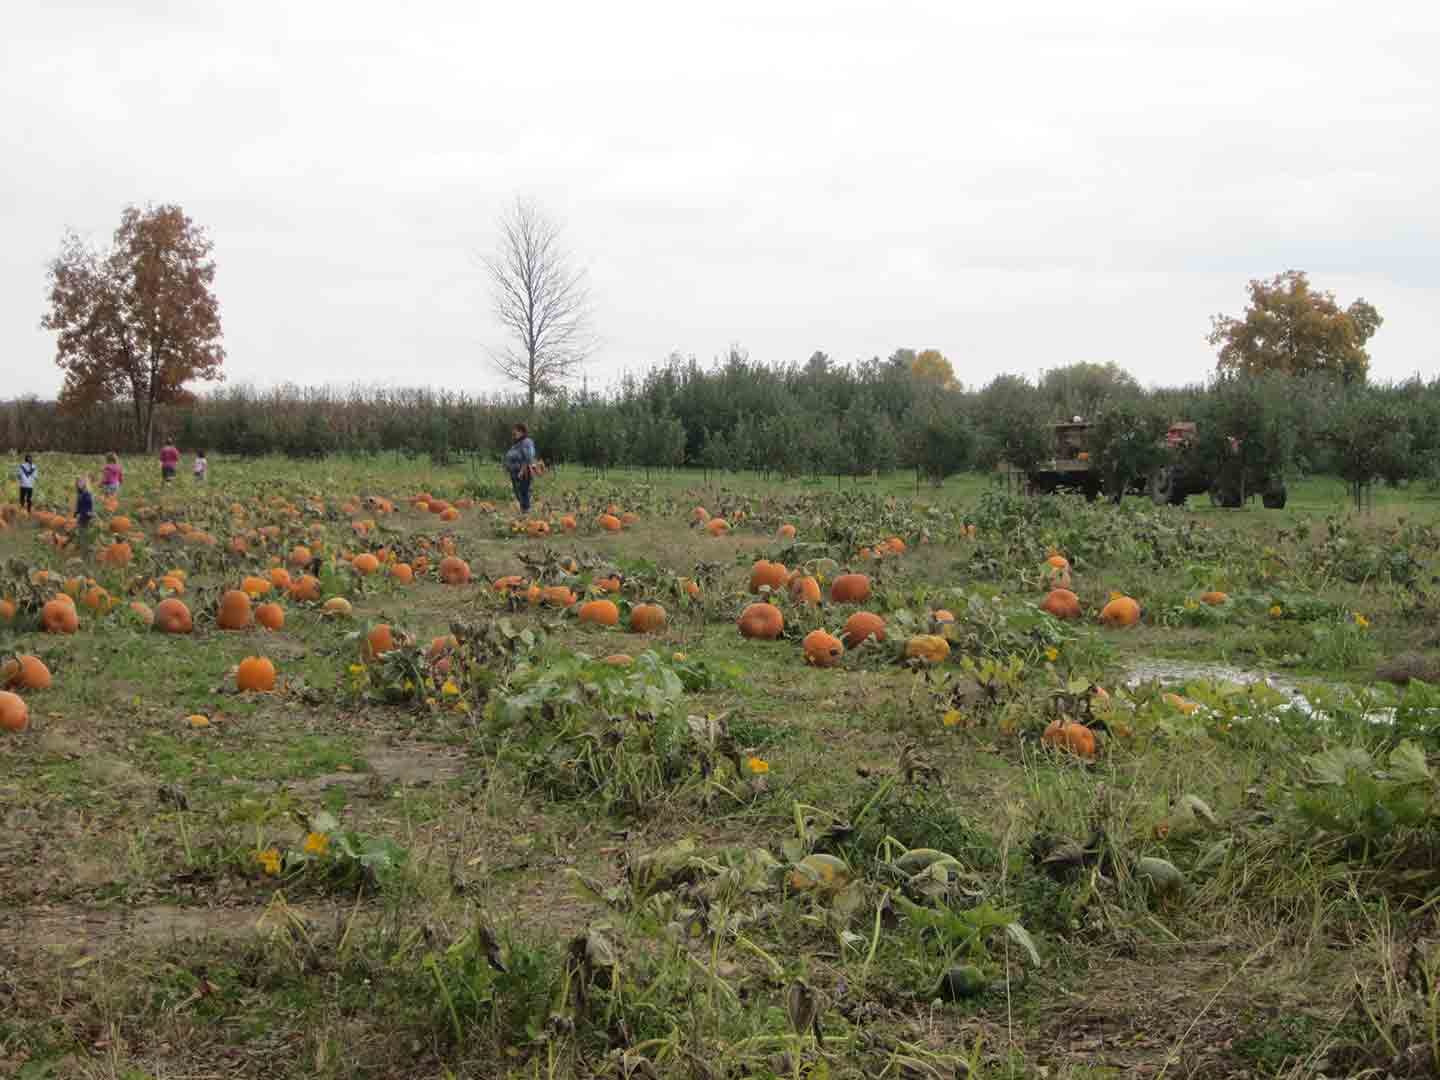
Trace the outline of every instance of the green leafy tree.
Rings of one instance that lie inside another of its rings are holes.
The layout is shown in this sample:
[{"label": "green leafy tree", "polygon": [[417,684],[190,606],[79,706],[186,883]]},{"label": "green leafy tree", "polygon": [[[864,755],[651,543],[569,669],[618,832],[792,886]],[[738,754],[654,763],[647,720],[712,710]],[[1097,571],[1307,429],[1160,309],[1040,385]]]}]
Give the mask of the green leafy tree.
[{"label": "green leafy tree", "polygon": [[1377,478],[1403,478],[1409,476],[1416,463],[1411,454],[1412,437],[1403,406],[1385,395],[1372,391],[1358,390],[1346,396],[1331,412],[1324,430],[1324,439],[1332,450],[1334,470],[1348,483],[1357,509],[1362,508],[1370,487]]},{"label": "green leafy tree", "polygon": [[1341,310],[1332,293],[1313,290],[1304,271],[1288,271],[1268,280],[1249,281],[1250,304],[1242,318],[1214,315],[1208,342],[1217,347],[1219,370],[1252,373],[1277,372],[1289,375],[1329,374],[1348,384],[1366,380],[1370,358],[1364,346],[1384,322],[1375,307],[1361,298]]},{"label": "green leafy tree", "polygon": [[1229,374],[1217,378],[1197,420],[1197,432],[1188,451],[1192,465],[1211,478],[1212,491],[1223,495],[1222,501],[1244,501],[1252,494],[1279,481],[1294,459],[1297,436],[1297,413],[1292,395],[1294,381],[1286,375],[1264,374]]},{"label": "green leafy tree", "polygon": [[1148,478],[1171,457],[1166,444],[1166,436],[1170,423],[1169,416],[1145,398],[1112,400],[1095,420],[1089,434],[1089,443],[1092,467],[1100,475],[1104,489],[1114,501],[1119,502],[1132,482]]},{"label": "green leafy tree", "polygon": [[1055,439],[1051,415],[1032,384],[1022,376],[1003,375],[997,377],[976,396],[973,407],[976,425],[981,437],[978,460],[981,467],[993,467],[1002,462],[1022,472],[1055,455]]},{"label": "green leafy tree", "polygon": [[1039,395],[1051,408],[1056,416],[1067,418],[1077,415],[1087,419],[1095,417],[1106,403],[1113,399],[1134,397],[1139,391],[1138,383],[1130,374],[1113,363],[1078,362],[1047,370],[1041,377],[1038,388]]}]

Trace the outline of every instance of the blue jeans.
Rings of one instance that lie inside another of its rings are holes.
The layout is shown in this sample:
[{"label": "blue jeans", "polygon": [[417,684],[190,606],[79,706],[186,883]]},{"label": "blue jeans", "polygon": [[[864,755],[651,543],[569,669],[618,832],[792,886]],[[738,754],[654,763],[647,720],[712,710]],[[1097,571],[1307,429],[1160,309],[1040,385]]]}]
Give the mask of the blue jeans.
[{"label": "blue jeans", "polygon": [[523,513],[529,513],[531,504],[531,486],[532,480],[531,476],[512,475],[512,489]]}]

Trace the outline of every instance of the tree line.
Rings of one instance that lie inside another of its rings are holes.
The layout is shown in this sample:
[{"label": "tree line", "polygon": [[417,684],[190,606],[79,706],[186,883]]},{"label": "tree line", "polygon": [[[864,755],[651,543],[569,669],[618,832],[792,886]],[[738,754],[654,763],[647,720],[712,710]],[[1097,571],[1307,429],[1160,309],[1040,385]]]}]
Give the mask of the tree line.
[{"label": "tree line", "polygon": [[[1006,462],[1022,470],[1054,455],[1053,423],[1079,416],[1093,423],[1091,452],[1097,468],[1118,477],[1142,474],[1152,466],[1171,422],[1193,420],[1201,444],[1235,440],[1233,451],[1269,471],[1336,474],[1355,484],[1431,479],[1440,475],[1440,379],[1378,384],[1276,373],[1221,372],[1206,384],[1147,390],[1114,364],[1076,363],[1047,371],[1037,379],[1005,374],[973,389],[961,386],[945,358],[900,348],[888,358],[841,365],[819,351],[802,363],[767,365],[736,348],[707,366],[679,355],[642,374],[625,377],[611,392],[554,394],[531,410],[524,398],[487,398],[436,390],[281,386],[265,390],[234,383],[159,409],[157,424],[187,447],[245,456],[280,454],[301,458],[337,453],[426,455],[440,463],[466,454],[493,457],[504,451],[514,421],[526,418],[547,461],[560,467],[751,471],[775,477],[859,477],[900,468],[930,480]],[[134,413],[119,402],[76,408],[28,398],[0,405],[0,442],[14,450],[99,453],[137,446]]]}]

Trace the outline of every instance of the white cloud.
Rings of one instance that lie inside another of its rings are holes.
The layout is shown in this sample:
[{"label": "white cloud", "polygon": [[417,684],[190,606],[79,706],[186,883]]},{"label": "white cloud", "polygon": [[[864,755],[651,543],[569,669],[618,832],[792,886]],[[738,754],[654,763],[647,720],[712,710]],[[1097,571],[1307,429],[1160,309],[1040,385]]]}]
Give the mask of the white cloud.
[{"label": "white cloud", "polygon": [[0,350],[8,377],[2,394],[55,391],[52,341],[39,330],[45,266],[67,224],[103,239],[128,201],[178,201],[215,236],[231,378],[259,381],[399,381],[493,390],[480,350],[494,336],[473,258],[507,201],[528,192],[566,222],[570,245],[593,274],[605,347],[593,370],[599,381],[681,350],[709,358],[736,340],[767,361],[801,360],[817,347],[846,360],[909,345],[941,347],[971,381],[1083,359],[1115,359],[1149,383],[1198,380],[1210,369],[1209,315],[1243,308],[1245,280],[1299,266],[1344,302],[1364,294],[1387,318],[1372,347],[1377,375],[1435,374],[1440,325],[1440,95],[1435,72],[1440,16],[1431,4],[1116,2],[1082,6],[1046,0],[1017,11],[951,3],[751,2],[713,8],[679,4],[247,4],[35,4],[11,14],[0,50]]}]

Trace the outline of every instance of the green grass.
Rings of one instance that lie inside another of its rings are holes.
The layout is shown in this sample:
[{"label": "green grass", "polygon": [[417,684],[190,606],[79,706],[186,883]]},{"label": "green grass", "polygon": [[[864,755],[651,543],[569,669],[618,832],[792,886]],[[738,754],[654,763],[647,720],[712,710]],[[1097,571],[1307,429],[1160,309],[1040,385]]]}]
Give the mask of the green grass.
[{"label": "green grass", "polygon": [[[613,1076],[622,1052],[666,1076],[1123,1076],[1178,1060],[1208,1075],[1351,1075],[1424,1045],[1440,1008],[1394,965],[1426,965],[1440,819],[1434,782],[1398,786],[1387,735],[1342,701],[1327,727],[1196,677],[1122,699],[1127,672],[1162,658],[1324,682],[1333,694],[1361,690],[1397,655],[1435,659],[1437,497],[1425,490],[1378,491],[1372,515],[1349,514],[1343,485],[1323,477],[1293,482],[1287,511],[1043,503],[965,540],[958,524],[997,514],[992,477],[960,476],[936,490],[903,474],[858,483],[561,470],[538,484],[545,513],[576,512],[583,528],[539,542],[511,535],[507,515],[468,510],[451,527],[400,501],[420,489],[453,499],[498,477],[388,458],[213,463],[210,488],[160,491],[146,474],[125,495],[145,524],[185,520],[221,538],[215,549],[143,543],[127,572],[73,561],[27,526],[0,532],[1,592],[27,601],[30,570],[94,574],[114,592],[154,600],[146,581],[171,565],[186,566],[197,631],[181,639],[139,629],[118,610],[63,638],[37,633],[27,612],[0,633],[0,652],[38,652],[53,669],[54,688],[29,694],[31,730],[0,739],[0,812],[7,824],[0,893],[16,933],[0,944],[10,1001],[0,1025],[0,1065],[20,1075]],[[216,631],[208,605],[269,555],[226,553],[229,535],[274,521],[281,555],[315,522],[329,548],[390,545],[411,558],[445,534],[484,579],[571,557],[626,572],[625,602],[658,599],[671,611],[667,631],[649,640],[522,604],[511,612],[487,585],[357,583],[340,563],[324,579],[355,604],[349,620],[291,604],[282,633]],[[786,640],[745,642],[734,629],[753,560],[785,554],[870,571],[893,639],[825,671],[801,663],[798,639],[811,628],[840,629],[849,609],[786,610]],[[455,701],[434,679],[417,692],[356,672],[364,628],[383,619],[420,641],[502,619],[546,636],[524,663],[479,643]],[[575,674],[569,696],[523,723],[502,722],[498,702],[571,663],[571,653],[644,655],[658,672],[708,664],[714,685],[680,692],[659,676]],[[1071,556],[1075,590],[1091,614],[1117,589],[1140,599],[1146,618],[1129,632],[1040,620],[1040,560],[1054,546]],[[1046,749],[1038,737],[1052,719],[1082,709],[1092,682],[1119,700],[1094,764]],[[897,662],[906,626],[926,630],[934,606],[957,613],[951,660],[925,671]],[[1343,800],[1326,802],[1306,759],[1336,746],[1365,749],[1377,766],[1348,776]],[[786,1000],[797,978],[820,992],[824,1053],[787,1018]],[[229,672],[252,653],[275,659],[283,681],[277,694],[237,695]],[[843,859],[846,888],[795,888],[791,864],[809,854]],[[372,492],[401,506],[359,541],[340,503]],[[974,964],[986,983],[975,998],[936,1005],[930,998],[945,969]],[[895,863],[906,847],[944,851],[958,869],[908,881]],[[1137,872],[1140,858],[1166,858],[1186,877],[1182,893],[1158,895]],[[723,540],[687,526],[693,505],[750,514]],[[729,739],[702,768],[685,719],[723,724]],[[910,544],[906,555],[860,566],[853,546],[897,534]],[[590,522],[611,501],[642,516],[633,529],[605,535]],[[986,693],[974,676],[985,659],[1017,663],[1015,679]],[[324,854],[306,863],[305,844],[322,810],[337,819]],[[325,497],[297,523],[256,499]],[[1433,753],[1426,700],[1413,691],[1411,736]],[[1045,963],[1033,970],[1005,921],[1024,925]],[[675,599],[680,575],[708,582],[700,604]],[[89,463],[47,458],[42,475],[56,479]],[[797,524],[800,547],[774,539],[780,520]],[[1202,611],[1196,597],[1217,587],[1231,602]],[[286,864],[272,877],[256,857],[273,850]],[[1186,714],[1164,692],[1203,704]]]}]

